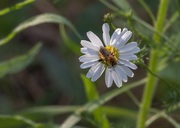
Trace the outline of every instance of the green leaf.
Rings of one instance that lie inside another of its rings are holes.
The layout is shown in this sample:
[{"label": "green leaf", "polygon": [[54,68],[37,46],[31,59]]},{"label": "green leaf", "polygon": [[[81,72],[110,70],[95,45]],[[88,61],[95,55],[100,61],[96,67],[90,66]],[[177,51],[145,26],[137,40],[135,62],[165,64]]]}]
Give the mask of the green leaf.
[{"label": "green leaf", "polygon": [[[56,106],[58,105],[52,106],[53,105],[49,106],[41,106],[29,108],[23,110],[16,113],[22,115],[26,117],[33,116],[47,115],[54,116],[61,114],[70,113],[75,112],[76,110],[81,108],[83,106],[70,105],[72,106]],[[125,117],[129,119],[131,118],[132,119],[136,119],[137,115],[137,112],[133,110],[130,110],[126,108],[115,107],[111,106],[102,106],[101,108],[104,110],[109,117],[117,118],[122,117],[124,118]]]},{"label": "green leaf", "polygon": [[19,112],[17,113],[19,114],[24,115],[35,114],[39,114],[37,115],[41,114],[54,115],[68,113],[73,112],[79,108],[81,106],[38,106],[40,107],[35,107],[26,109]]},{"label": "green leaf", "polygon": [[23,126],[27,125],[32,127],[35,128],[44,128],[42,124],[39,124],[33,121],[19,115],[13,115],[15,116],[7,115],[0,115],[0,127],[3,128],[11,128],[11,127],[13,128],[17,126]]},{"label": "green leaf", "polygon": [[[87,79],[85,75],[81,75],[81,77],[83,81],[85,87],[86,93],[88,100],[89,101],[97,100],[99,97],[99,96],[98,92],[94,83],[93,83],[88,79]],[[102,107],[101,107],[97,108],[97,109],[93,111],[93,116],[94,114],[95,119],[97,122],[99,126],[99,127],[108,128],[110,127],[110,125],[105,113],[105,112]]]},{"label": "green leaf", "polygon": [[35,2],[35,0],[25,0],[25,1],[18,3],[15,5],[11,7],[3,9],[4,10],[0,10],[0,16],[4,15],[12,11],[20,9],[25,6],[31,3]]},{"label": "green leaf", "polygon": [[115,89],[109,92],[97,99],[90,102],[89,102],[80,108],[78,109],[77,110],[74,114],[70,116],[64,121],[60,127],[61,128],[70,128],[80,121],[81,120],[81,116],[80,115],[84,112],[91,112],[98,108],[101,105],[105,103],[118,95],[123,93],[129,90],[142,84],[146,82],[146,79],[143,79],[141,80],[128,85],[124,85],[124,86],[120,88],[122,89]]},{"label": "green leaf", "polygon": [[62,38],[65,44],[70,50],[76,54],[80,55],[81,54],[80,51],[80,46],[75,43],[77,42],[75,42],[69,38],[66,32],[63,24],[60,25],[60,30]]},{"label": "green leaf", "polygon": [[99,96],[98,92],[96,88],[96,85],[89,80],[91,79],[85,78],[87,77],[83,74],[82,73],[81,77],[83,81],[85,88],[86,94],[89,102],[90,101],[100,98],[99,97]]},{"label": "green leaf", "polygon": [[103,108],[106,112],[108,116],[113,117],[117,117],[117,118],[121,117],[125,118],[126,117],[128,119],[136,119],[137,117],[137,112],[133,110],[130,110],[126,108],[115,107],[109,106],[104,106]]},{"label": "green leaf", "polygon": [[8,74],[11,74],[19,72],[21,70],[22,70],[30,64],[34,59],[37,54],[38,54],[41,47],[42,46],[41,43],[39,43],[33,47],[29,52],[24,55],[18,56],[20,57],[16,57],[12,59],[2,62],[0,62],[0,78],[1,78]]},{"label": "green leaf", "polygon": [[68,20],[63,17],[62,16],[48,13],[46,14],[42,14],[31,18],[23,22],[14,29],[8,36],[3,39],[0,40],[0,45],[6,44],[7,43],[14,37],[19,33],[24,30],[30,27],[44,23],[53,23],[64,24],[71,28],[78,37],[80,38],[80,35],[72,24]]}]

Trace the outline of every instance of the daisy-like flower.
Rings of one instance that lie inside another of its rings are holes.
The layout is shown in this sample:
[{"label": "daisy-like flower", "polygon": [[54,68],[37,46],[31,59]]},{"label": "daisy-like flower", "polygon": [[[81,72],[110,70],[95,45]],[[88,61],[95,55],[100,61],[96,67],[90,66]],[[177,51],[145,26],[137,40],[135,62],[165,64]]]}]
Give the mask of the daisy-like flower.
[{"label": "daisy-like flower", "polygon": [[82,40],[81,39],[81,44],[84,48],[81,48],[81,52],[86,55],[82,55],[79,59],[80,62],[84,62],[79,66],[83,69],[90,68],[86,76],[86,77],[91,78],[91,81],[96,81],[103,73],[105,70],[105,82],[107,86],[107,87],[111,87],[114,81],[118,88],[122,86],[122,82],[127,82],[129,76],[130,77],[134,77],[134,73],[130,70],[133,69],[133,70],[137,69],[137,66],[130,61],[133,60],[137,60],[137,56],[134,54],[140,51],[139,47],[137,46],[137,42],[131,42],[127,44],[126,44],[129,39],[131,38],[132,34],[133,33],[126,28],[125,27],[122,31],[120,28],[117,28],[110,38],[109,32],[110,30],[108,23],[104,23],[102,27],[103,35],[103,40],[104,44],[92,31],[87,32],[87,37],[88,37],[90,41]]}]

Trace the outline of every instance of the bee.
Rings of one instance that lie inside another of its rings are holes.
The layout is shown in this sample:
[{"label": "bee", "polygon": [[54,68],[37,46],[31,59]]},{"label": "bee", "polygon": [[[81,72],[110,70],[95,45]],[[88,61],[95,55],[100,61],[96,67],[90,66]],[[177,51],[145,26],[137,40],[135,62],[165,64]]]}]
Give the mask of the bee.
[{"label": "bee", "polygon": [[101,59],[98,61],[101,61],[110,66],[110,65],[113,66],[117,64],[117,58],[115,56],[102,46],[101,45],[99,52],[99,54]]}]

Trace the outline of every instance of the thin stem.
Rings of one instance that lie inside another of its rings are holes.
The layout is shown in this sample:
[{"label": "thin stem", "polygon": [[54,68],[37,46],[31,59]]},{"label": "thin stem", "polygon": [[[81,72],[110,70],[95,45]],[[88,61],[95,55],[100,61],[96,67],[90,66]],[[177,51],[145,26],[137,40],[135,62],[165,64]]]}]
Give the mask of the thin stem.
[{"label": "thin stem", "polygon": [[145,0],[139,0],[140,4],[142,5],[149,15],[154,25],[155,21],[155,18],[152,12],[149,7],[144,1]]},{"label": "thin stem", "polygon": [[[163,38],[168,42],[171,42],[171,40],[165,35],[153,28],[153,26],[152,26],[146,22],[142,20],[138,17],[135,15],[132,16],[133,21],[135,21],[144,27],[155,33]],[[108,0],[99,0],[100,2],[109,8],[116,12],[120,15],[127,18],[129,17],[128,13],[120,10],[119,9],[108,2],[106,1]]]},{"label": "thin stem", "polygon": [[[148,74],[148,81],[147,81],[143,95],[142,104],[141,104],[139,113],[137,123],[137,128],[145,128],[145,124],[151,104],[154,91],[155,87],[156,87],[157,79],[155,76],[149,73]],[[161,32],[163,31],[163,27],[167,11],[168,5],[169,0],[161,0],[160,3],[158,13],[157,20],[155,24],[155,30],[159,32]],[[158,50],[153,48],[152,48],[150,52],[149,68],[152,72],[156,73],[157,72],[158,62],[159,57]],[[155,33],[154,34],[154,38],[155,43],[159,44],[161,40],[161,36],[159,34]]]},{"label": "thin stem", "polygon": [[3,119],[6,120],[4,119],[9,120],[7,119],[15,121],[21,121],[22,123],[23,125],[23,123],[28,125],[34,128],[35,128],[41,125],[42,124],[39,124],[33,121],[19,115],[12,116],[8,115],[0,115],[0,119],[3,120]]},{"label": "thin stem", "polygon": [[134,94],[129,90],[130,91],[127,91],[128,96],[130,97],[135,104],[139,107],[140,103]]},{"label": "thin stem", "polygon": [[163,32],[166,32],[169,27],[179,18],[179,12],[177,10],[169,20],[165,26],[163,30]]},{"label": "thin stem", "polygon": [[[166,114],[166,110],[158,111],[159,110],[150,109],[154,111],[153,112],[157,113],[156,114],[150,117],[146,122],[146,126],[148,126],[154,122],[156,120],[161,117],[163,117],[169,121],[175,128],[180,128],[180,124],[177,122],[172,118]],[[172,107],[172,111],[173,111],[179,108],[180,107],[180,103],[177,104]]]},{"label": "thin stem", "polygon": [[165,111],[162,111],[158,113],[153,116],[149,119],[147,120],[146,125],[147,126],[148,126],[158,119],[158,118],[163,117],[169,121],[175,128],[180,128],[180,125],[177,123],[179,122],[177,122],[171,117],[167,115]]},{"label": "thin stem", "polygon": [[101,104],[102,105],[108,101],[109,101],[118,95],[123,93],[129,90],[145,83],[146,81],[146,79],[143,79],[138,81],[128,85],[129,86],[124,86],[120,89],[111,90],[113,91],[107,93],[99,98],[99,99],[89,102],[80,108],[75,111],[73,115],[69,116],[62,124],[59,128],[68,128],[73,126],[81,120],[81,116],[80,115],[84,112],[91,112],[98,108]]},{"label": "thin stem", "polygon": [[35,0],[25,0],[25,1],[18,3],[15,5],[11,7],[3,9],[4,10],[0,10],[0,16],[4,15],[14,10],[17,10],[33,2],[35,2]]}]

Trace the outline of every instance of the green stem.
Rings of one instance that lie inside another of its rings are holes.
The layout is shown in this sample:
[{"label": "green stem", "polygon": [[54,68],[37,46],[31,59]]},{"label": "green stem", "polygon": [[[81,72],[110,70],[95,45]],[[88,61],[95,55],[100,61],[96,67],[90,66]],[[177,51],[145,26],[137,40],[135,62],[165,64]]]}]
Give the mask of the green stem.
[{"label": "green stem", "polygon": [[[167,112],[167,110],[166,109],[161,111],[155,110],[156,109],[152,109],[150,110],[154,113],[156,113],[156,114],[152,116],[146,121],[146,125],[148,126],[158,119],[158,118],[163,117],[168,121],[175,127],[173,128],[180,128],[180,124],[175,120],[166,114]],[[172,111],[176,110],[180,108],[180,103],[175,104],[177,105],[172,106],[171,111]]]},{"label": "green stem", "polygon": [[[155,87],[156,87],[157,79],[155,76],[149,73],[148,74],[148,80],[145,86],[144,92],[143,95],[142,104],[141,104],[139,113],[137,123],[137,128],[145,128],[145,124],[148,114],[151,104],[154,91]],[[169,0],[161,0],[160,3],[158,12],[157,19],[155,23],[155,30],[159,32],[161,32],[163,31],[163,27],[167,11],[168,7],[168,4]],[[157,72],[158,62],[159,57],[158,50],[156,48],[152,48],[150,52],[149,68],[152,72],[156,73]],[[155,43],[159,44],[161,40],[161,36],[159,34],[155,33],[154,32],[154,37],[153,35],[154,41]]]},{"label": "green stem", "polygon": [[0,10],[0,16],[4,15],[12,11],[20,9],[25,6],[31,3],[35,2],[35,0],[25,0],[25,1],[18,3],[15,5],[11,7],[6,8],[2,10]]},{"label": "green stem", "polygon": [[152,12],[149,7],[145,2],[144,0],[139,0],[140,4],[142,5],[149,15],[154,25],[155,22],[155,18]]}]

